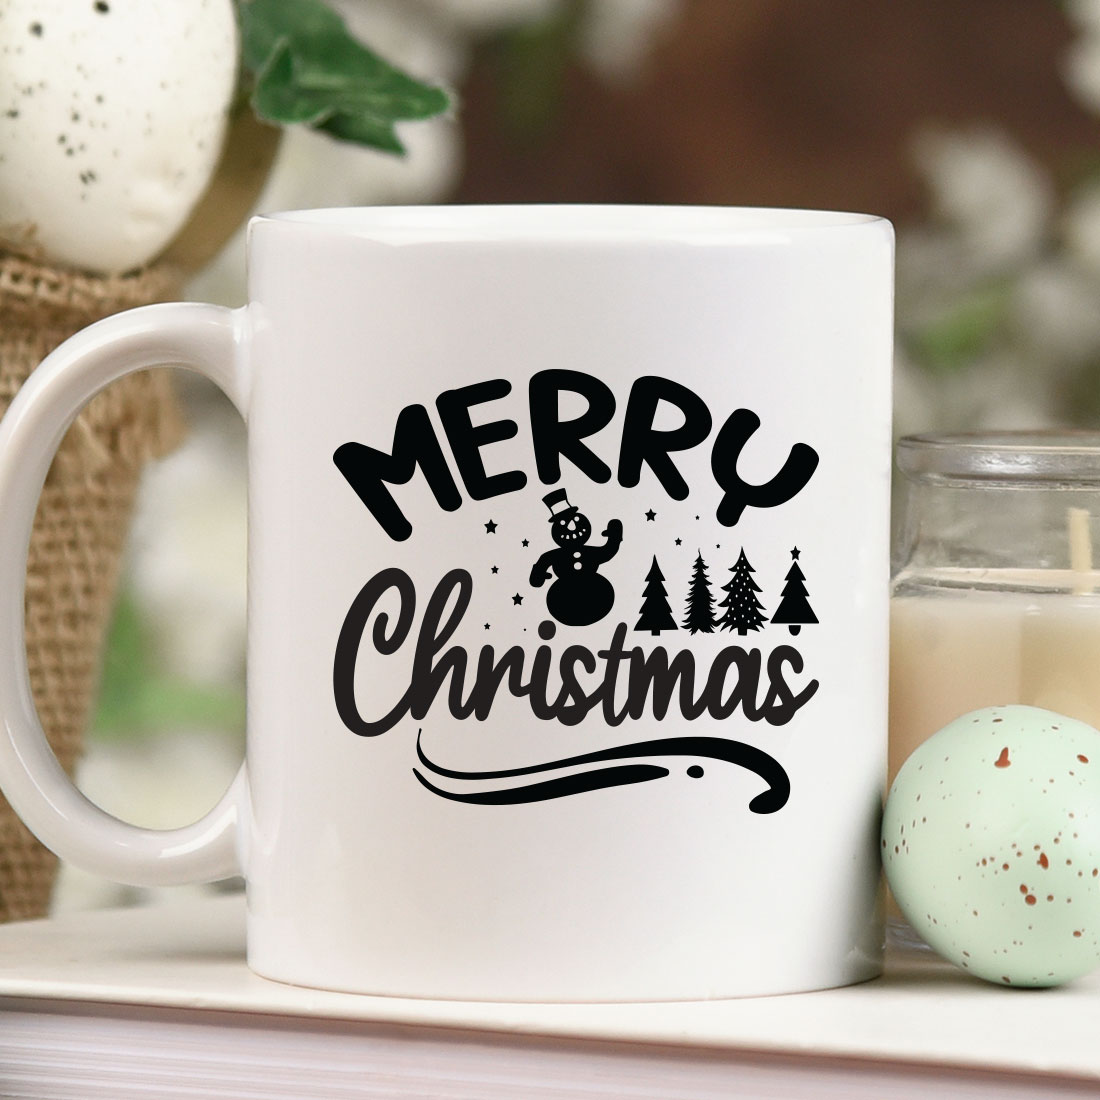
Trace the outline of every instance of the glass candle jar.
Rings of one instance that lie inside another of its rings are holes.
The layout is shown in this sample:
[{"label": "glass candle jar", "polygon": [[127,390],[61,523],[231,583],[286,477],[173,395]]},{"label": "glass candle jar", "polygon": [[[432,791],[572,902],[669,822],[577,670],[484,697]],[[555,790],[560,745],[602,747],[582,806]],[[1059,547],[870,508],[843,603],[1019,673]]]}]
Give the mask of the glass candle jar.
[{"label": "glass candle jar", "polygon": [[1093,566],[1093,546],[1100,533],[1100,433],[1062,431],[911,436],[898,442],[897,461],[904,478],[904,509],[891,592],[889,781],[918,744],[959,715],[984,706],[1018,703],[1044,707],[1100,727],[1100,573]]}]

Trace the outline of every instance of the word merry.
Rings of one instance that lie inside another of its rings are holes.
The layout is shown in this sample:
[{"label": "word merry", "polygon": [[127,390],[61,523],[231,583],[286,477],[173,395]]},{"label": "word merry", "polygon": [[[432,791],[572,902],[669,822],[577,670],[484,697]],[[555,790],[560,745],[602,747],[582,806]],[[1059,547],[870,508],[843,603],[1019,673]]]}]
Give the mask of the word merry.
[{"label": "word merry", "polygon": [[[819,685],[815,679],[794,692],[787,676],[803,672],[802,655],[791,646],[777,646],[765,660],[759,649],[722,648],[706,671],[697,670],[694,654],[683,650],[672,657],[660,645],[648,651],[625,647],[627,624],[619,623],[608,646],[594,653],[580,644],[564,648],[555,667],[551,647],[540,644],[528,664],[525,650],[515,645],[498,656],[493,646],[485,645],[473,658],[464,647],[448,645],[470,603],[473,581],[467,570],[453,569],[441,579],[428,601],[414,646],[411,674],[403,693],[376,717],[363,717],[356,698],[354,680],[360,646],[367,636],[378,655],[393,656],[410,639],[417,597],[412,579],[398,567],[384,569],[364,585],[350,607],[338,638],[333,667],[334,698],[340,717],[349,730],[364,737],[386,733],[406,716],[422,721],[442,693],[453,718],[486,720],[499,691],[527,700],[534,717],[574,726],[596,709],[609,727],[647,714],[662,720],[673,705],[687,721],[704,716],[726,719],[740,708],[747,719],[783,726],[813,697]],[[380,602],[395,593],[399,602],[396,614],[377,610]],[[553,638],[556,628],[549,620],[538,627],[544,642]],[[374,696],[389,678],[379,674],[371,691]]]},{"label": "word merry", "polygon": [[[334,451],[333,461],[383,530],[395,541],[407,540],[413,529],[388,486],[409,483],[419,469],[438,506],[450,512],[458,508],[463,500],[425,405],[407,405],[397,417],[390,452],[356,442],[345,443]],[[656,375],[636,379],[628,395],[615,473],[619,485],[635,487],[646,465],[670,497],[680,501],[688,495],[688,486],[671,456],[706,441],[713,426],[710,412],[701,398],[686,386]],[[594,482],[608,483],[613,469],[584,441],[609,425],[616,411],[616,398],[605,382],[577,370],[551,369],[534,373],[528,387],[528,409],[535,464],[540,481],[551,485],[560,479],[562,457],[569,460]],[[529,478],[521,469],[488,474],[483,451],[492,444],[516,437],[519,428],[513,419],[501,418],[474,425],[471,409],[509,396],[513,385],[500,377],[440,393],[435,405],[452,459],[468,496],[476,501],[524,489]],[[713,439],[710,470],[724,494],[715,515],[727,527],[735,525],[746,507],[768,508],[787,502],[806,485],[818,465],[818,455],[810,445],[796,441],[777,474],[762,483],[747,483],[736,470],[742,449],[761,424],[755,412],[741,408],[731,413]],[[578,395],[587,403],[584,413],[572,419],[561,420],[558,401],[563,392]],[[661,404],[673,405],[683,415],[683,423],[671,430],[654,427]]]}]

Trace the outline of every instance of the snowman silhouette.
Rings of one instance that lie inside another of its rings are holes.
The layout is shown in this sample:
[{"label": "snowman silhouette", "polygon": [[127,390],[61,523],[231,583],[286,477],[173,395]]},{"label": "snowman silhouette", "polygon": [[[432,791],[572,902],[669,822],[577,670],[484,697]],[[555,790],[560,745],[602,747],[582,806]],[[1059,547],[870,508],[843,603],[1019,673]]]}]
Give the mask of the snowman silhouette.
[{"label": "snowman silhouette", "polygon": [[617,519],[610,520],[601,535],[607,540],[603,546],[588,546],[592,528],[589,518],[568,502],[566,489],[556,489],[542,498],[550,511],[551,536],[557,547],[542,554],[532,568],[529,583],[536,588],[541,587],[554,573],[557,577],[547,592],[547,610],[558,622],[570,626],[588,626],[609,614],[614,602],[614,589],[609,580],[598,572],[599,567],[617,553],[622,540],[622,523]]}]

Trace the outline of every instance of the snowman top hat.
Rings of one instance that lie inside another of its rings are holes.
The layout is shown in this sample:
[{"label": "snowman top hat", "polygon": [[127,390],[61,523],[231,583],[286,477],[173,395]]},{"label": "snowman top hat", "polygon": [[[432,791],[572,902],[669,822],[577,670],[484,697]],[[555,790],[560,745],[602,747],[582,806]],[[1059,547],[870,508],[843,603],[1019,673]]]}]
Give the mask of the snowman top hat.
[{"label": "snowman top hat", "polygon": [[548,521],[552,522],[560,518],[565,518],[577,513],[578,508],[570,504],[567,498],[567,492],[563,487],[544,495],[543,500],[550,510],[551,514]]}]

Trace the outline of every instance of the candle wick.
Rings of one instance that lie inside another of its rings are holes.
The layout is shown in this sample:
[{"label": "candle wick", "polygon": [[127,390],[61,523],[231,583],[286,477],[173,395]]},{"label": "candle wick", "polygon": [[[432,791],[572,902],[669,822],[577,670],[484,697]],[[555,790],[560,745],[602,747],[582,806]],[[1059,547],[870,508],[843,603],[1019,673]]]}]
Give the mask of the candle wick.
[{"label": "candle wick", "polygon": [[1089,513],[1087,509],[1071,507],[1067,509],[1067,520],[1071,570],[1076,575],[1073,590],[1074,594],[1086,594],[1095,590],[1091,580],[1093,567],[1092,554],[1092,543],[1089,522]]}]

